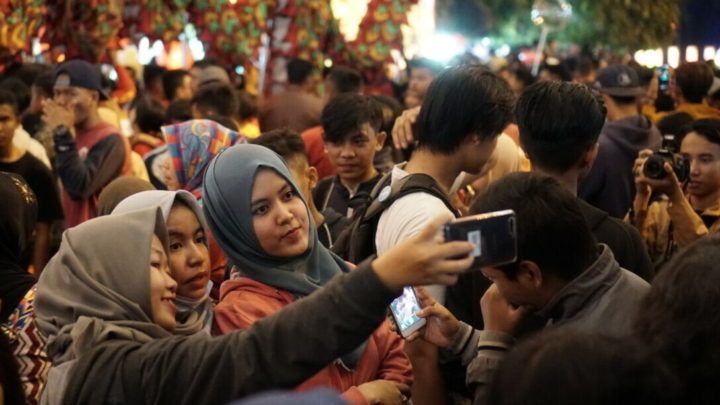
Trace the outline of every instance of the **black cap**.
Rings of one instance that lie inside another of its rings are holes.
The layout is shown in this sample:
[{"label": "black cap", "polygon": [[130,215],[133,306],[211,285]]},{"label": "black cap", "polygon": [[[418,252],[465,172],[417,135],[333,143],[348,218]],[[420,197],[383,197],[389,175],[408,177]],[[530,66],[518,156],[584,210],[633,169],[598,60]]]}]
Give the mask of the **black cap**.
[{"label": "black cap", "polygon": [[56,70],[54,75],[56,83],[59,75],[66,74],[70,77],[69,87],[78,87],[98,91],[100,95],[100,100],[106,100],[109,98],[102,86],[102,76],[98,67],[85,61],[79,60],[71,60],[60,65]]},{"label": "black cap", "polygon": [[595,86],[600,92],[611,96],[624,97],[632,97],[644,94],[645,90],[641,87],[637,73],[634,69],[629,66],[620,64],[614,64],[600,70],[597,75]]}]

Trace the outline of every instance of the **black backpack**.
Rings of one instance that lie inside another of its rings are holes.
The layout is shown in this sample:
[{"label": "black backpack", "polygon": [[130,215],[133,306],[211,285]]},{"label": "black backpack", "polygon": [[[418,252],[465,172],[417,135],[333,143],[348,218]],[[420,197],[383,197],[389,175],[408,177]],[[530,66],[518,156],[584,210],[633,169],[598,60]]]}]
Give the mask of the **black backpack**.
[{"label": "black backpack", "polygon": [[352,204],[358,207],[354,211],[351,223],[339,236],[332,248],[333,252],[349,262],[357,264],[370,257],[376,255],[375,237],[379,220],[383,211],[389,207],[399,198],[417,192],[424,192],[432,195],[442,200],[451,212],[456,214],[457,210],[453,207],[446,194],[431,176],[424,174],[411,174],[397,181],[391,187],[391,172],[384,175],[378,182],[369,195],[362,196],[366,201]]}]

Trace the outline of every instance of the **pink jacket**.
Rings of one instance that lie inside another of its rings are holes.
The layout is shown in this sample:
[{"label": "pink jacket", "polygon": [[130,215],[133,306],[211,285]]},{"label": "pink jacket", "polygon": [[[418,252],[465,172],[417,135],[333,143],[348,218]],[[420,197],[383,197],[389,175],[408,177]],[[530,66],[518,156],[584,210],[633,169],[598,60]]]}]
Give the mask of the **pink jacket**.
[{"label": "pink jacket", "polygon": [[[366,348],[360,361],[354,370],[350,372],[333,363],[296,388],[297,392],[319,387],[329,387],[341,391],[344,399],[351,404],[364,405],[368,403],[356,386],[378,379],[383,379],[411,385],[413,380],[412,367],[403,350],[404,341],[389,328],[386,320],[368,340]],[[245,277],[229,280],[222,284],[219,304],[215,307],[214,326],[214,334],[225,334],[238,329],[247,329],[256,321],[273,314],[294,301],[294,296],[289,292],[280,290]]]}]

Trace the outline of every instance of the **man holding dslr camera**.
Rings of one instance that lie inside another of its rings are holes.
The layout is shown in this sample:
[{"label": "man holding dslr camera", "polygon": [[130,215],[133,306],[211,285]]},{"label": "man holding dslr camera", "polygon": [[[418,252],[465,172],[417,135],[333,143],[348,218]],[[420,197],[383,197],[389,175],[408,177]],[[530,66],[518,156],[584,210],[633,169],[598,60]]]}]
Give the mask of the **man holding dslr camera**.
[{"label": "man holding dslr camera", "polygon": [[[706,235],[720,230],[720,160],[720,119],[702,119],[694,121],[691,125],[677,140],[680,147],[679,154],[674,153],[671,148],[664,147],[663,156],[648,150],[641,151],[634,167],[636,190],[636,195],[629,217],[630,221],[637,227],[646,243],[651,257],[656,267],[667,261],[677,250]],[[661,195],[654,202],[650,199],[655,195]]]}]

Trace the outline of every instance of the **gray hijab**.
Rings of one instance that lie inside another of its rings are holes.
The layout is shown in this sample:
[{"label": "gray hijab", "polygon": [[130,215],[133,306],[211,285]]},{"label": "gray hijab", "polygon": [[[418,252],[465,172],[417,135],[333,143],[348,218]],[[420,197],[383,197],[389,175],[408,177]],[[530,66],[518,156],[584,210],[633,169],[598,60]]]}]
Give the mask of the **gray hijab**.
[{"label": "gray hijab", "polygon": [[49,262],[38,283],[35,305],[36,321],[40,330],[47,338],[47,351],[55,366],[78,358],[104,341],[118,339],[146,342],[171,335],[153,322],[150,298],[150,283],[149,268],[151,239],[156,234],[167,245],[167,234],[161,213],[156,207],[121,215],[98,217],[68,230],[64,233],[59,251]]},{"label": "gray hijab", "polygon": [[222,152],[212,161],[205,175],[203,190],[203,209],[216,240],[231,262],[245,276],[268,285],[289,291],[299,296],[306,296],[320,288],[337,274],[348,272],[349,268],[345,262],[327,249],[318,241],[317,230],[311,215],[308,210],[309,230],[309,249],[300,257],[286,258],[273,257],[264,252],[257,239],[254,229],[251,208],[251,195],[256,174],[262,169],[270,169],[286,180],[291,187],[300,195],[299,189],[293,181],[290,172],[282,158],[267,148],[258,145],[240,144],[229,148]]},{"label": "gray hijab", "polygon": [[[112,212],[112,215],[121,214],[138,210],[150,208],[160,209],[166,224],[174,203],[180,201],[189,207],[194,213],[203,229],[208,229],[202,210],[194,196],[190,192],[183,190],[171,191],[152,190],[137,193],[122,200]],[[177,309],[175,334],[190,335],[202,331],[209,333],[212,320],[213,306],[209,295],[211,283],[206,290],[206,294],[202,298],[194,300],[178,295],[176,299]]]},{"label": "gray hijab", "polygon": [[[336,275],[348,272],[349,268],[343,260],[328,250],[319,242],[316,226],[308,209],[309,232],[308,249],[302,256],[290,258],[278,258],[265,253],[258,242],[254,229],[251,205],[252,190],[256,175],[261,169],[270,169],[286,180],[299,196],[302,196],[282,158],[271,150],[262,146],[249,144],[240,144],[229,148],[220,153],[211,163],[205,175],[203,189],[203,208],[214,236],[231,263],[238,269],[241,274],[267,285],[291,292],[300,297],[307,296],[323,286]],[[367,341],[357,348],[339,359],[340,365],[348,370],[354,368],[364,352]]]}]

